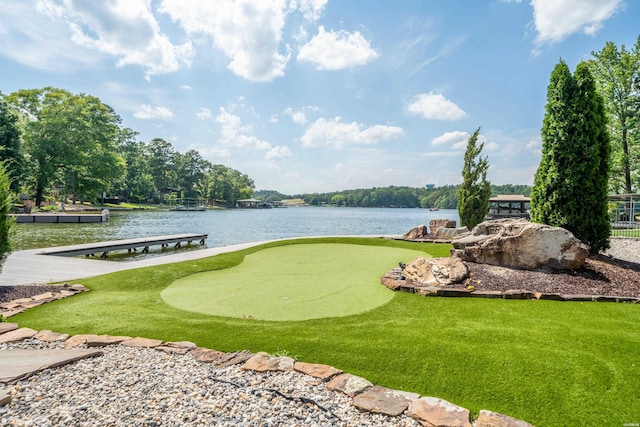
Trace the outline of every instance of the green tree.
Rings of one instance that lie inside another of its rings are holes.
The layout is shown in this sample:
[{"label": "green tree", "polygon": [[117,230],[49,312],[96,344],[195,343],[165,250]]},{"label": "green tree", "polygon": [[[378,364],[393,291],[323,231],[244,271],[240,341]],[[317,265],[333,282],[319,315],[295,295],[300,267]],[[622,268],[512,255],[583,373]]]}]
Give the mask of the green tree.
[{"label": "green tree", "polygon": [[6,256],[10,253],[12,248],[11,241],[14,219],[10,215],[12,203],[12,198],[10,188],[10,179],[4,160],[0,164],[0,270]]},{"label": "green tree", "polygon": [[144,143],[136,139],[138,133],[128,128],[121,129],[118,142],[120,155],[124,158],[126,165],[126,174],[120,182],[118,192],[124,199],[139,203],[151,200],[157,192],[154,184],[153,177],[150,172],[149,161],[146,155],[146,147]]},{"label": "green tree", "polygon": [[603,97],[609,122],[608,128],[612,145],[612,161],[611,186],[614,191],[619,192],[631,193],[638,190],[638,186],[634,184],[633,178],[640,173],[640,87],[635,86],[640,79],[640,35],[634,47],[628,51],[623,44],[620,49],[612,42],[608,42],[600,52],[592,52],[593,59],[587,62],[596,82],[598,90]]},{"label": "green tree", "polygon": [[41,89],[19,90],[7,96],[5,100],[21,114],[20,124],[25,146],[25,152],[29,159],[29,166],[38,207],[44,199],[45,193],[54,185],[79,197],[94,196],[101,190],[106,190],[109,183],[124,172],[124,163],[116,152],[117,131],[120,120],[113,110],[104,104],[97,98],[83,94],[75,95],[65,90],[49,87]]},{"label": "green tree", "polygon": [[487,181],[486,177],[489,166],[487,157],[480,157],[484,143],[478,144],[478,139],[480,128],[478,128],[469,138],[465,152],[463,170],[462,169],[463,182],[457,193],[457,208],[462,226],[466,226],[471,229],[484,220],[489,210],[489,201],[491,193],[490,183]]},{"label": "green tree", "polygon": [[610,232],[607,211],[607,191],[609,172],[610,144],[606,124],[606,116],[602,99],[596,91],[595,82],[586,63],[580,63],[573,76],[565,62],[561,61],[553,70],[548,88],[546,111],[542,128],[542,158],[535,176],[531,197],[531,217],[532,221],[565,228],[574,233],[576,237],[586,243],[594,254],[607,247]]},{"label": "green tree", "polygon": [[24,174],[24,159],[21,140],[17,122],[18,118],[16,114],[10,110],[1,93],[0,96],[0,161],[5,161],[5,167],[10,178],[12,191],[17,193]]},{"label": "green tree", "polygon": [[175,161],[175,150],[172,144],[161,138],[154,138],[146,145],[149,167],[156,188],[160,191],[167,187],[173,187],[176,185],[175,180],[174,159]]}]

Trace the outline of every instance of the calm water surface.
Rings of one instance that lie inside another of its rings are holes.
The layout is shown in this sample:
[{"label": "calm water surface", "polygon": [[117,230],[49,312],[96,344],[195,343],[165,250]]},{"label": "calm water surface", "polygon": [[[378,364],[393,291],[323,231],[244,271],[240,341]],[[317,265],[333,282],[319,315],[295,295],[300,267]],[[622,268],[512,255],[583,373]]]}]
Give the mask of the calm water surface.
[{"label": "calm water surface", "polygon": [[249,210],[213,210],[202,212],[140,211],[112,212],[109,223],[87,224],[17,224],[15,250],[144,237],[184,233],[208,233],[207,246],[211,247],[289,237],[337,235],[400,235],[420,224],[428,224],[431,219],[443,218],[459,221],[457,210],[442,210],[433,212],[425,209],[296,207],[292,208]]}]

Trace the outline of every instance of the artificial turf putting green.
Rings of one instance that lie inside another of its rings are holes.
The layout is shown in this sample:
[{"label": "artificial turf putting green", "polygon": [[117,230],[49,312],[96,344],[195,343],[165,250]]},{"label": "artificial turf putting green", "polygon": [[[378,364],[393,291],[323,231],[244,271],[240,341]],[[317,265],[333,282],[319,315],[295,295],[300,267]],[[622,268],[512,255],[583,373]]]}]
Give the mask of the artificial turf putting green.
[{"label": "artificial turf putting green", "polygon": [[380,276],[397,265],[399,261],[408,262],[419,256],[429,256],[422,252],[407,249],[331,243],[290,245],[266,249],[247,256],[241,264],[227,269],[197,273],[178,279],[161,292],[161,297],[167,304],[182,310],[211,315],[277,321],[293,321],[346,316],[365,312],[388,302],[395,294],[380,284]]}]

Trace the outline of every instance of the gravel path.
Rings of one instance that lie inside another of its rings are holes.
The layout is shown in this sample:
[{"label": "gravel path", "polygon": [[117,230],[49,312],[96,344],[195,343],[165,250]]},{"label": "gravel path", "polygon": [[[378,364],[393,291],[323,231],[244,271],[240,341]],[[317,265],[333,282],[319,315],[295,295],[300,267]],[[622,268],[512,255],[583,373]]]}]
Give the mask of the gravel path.
[{"label": "gravel path", "polygon": [[[78,361],[62,367],[46,370],[18,383],[17,390],[10,404],[0,408],[0,426],[267,426],[420,426],[418,422],[405,415],[395,418],[359,411],[350,404],[351,399],[341,393],[327,390],[322,381],[296,372],[275,372],[261,373],[243,370],[238,367],[216,368],[209,364],[198,362],[190,355],[173,355],[151,349],[113,345],[103,348],[104,355]],[[61,343],[48,344],[32,339],[15,344],[1,344],[0,350],[14,349],[61,348]]]}]

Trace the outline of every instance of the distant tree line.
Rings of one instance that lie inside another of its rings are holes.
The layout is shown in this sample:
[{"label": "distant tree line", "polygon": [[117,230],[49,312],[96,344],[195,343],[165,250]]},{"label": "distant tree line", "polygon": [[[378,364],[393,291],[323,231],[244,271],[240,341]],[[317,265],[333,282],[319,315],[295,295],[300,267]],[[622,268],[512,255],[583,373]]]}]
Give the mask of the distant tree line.
[{"label": "distant tree line", "polygon": [[159,138],[146,142],[138,141],[136,131],[121,126],[121,120],[114,110],[95,97],[84,94],[74,94],[62,89],[46,87],[41,89],[19,90],[6,96],[0,95],[0,161],[4,161],[14,197],[21,194],[35,198],[36,206],[41,206],[43,202],[67,200],[94,201],[104,195],[138,203],[163,203],[167,195],[200,198],[232,207],[238,199],[251,197],[255,184],[247,175],[228,167],[206,161],[195,149],[182,153],[176,151],[171,143]]},{"label": "distant tree line", "polygon": [[[267,201],[291,198],[300,198],[312,206],[329,205],[352,207],[394,207],[423,208],[456,209],[458,200],[457,195],[460,185],[448,185],[439,187],[425,188],[418,188],[401,186],[378,187],[367,189],[348,190],[337,192],[287,195],[274,191],[261,190],[255,192],[255,196]],[[506,184],[508,185],[490,185],[492,197],[499,194],[518,194],[529,196],[532,186]]]}]

